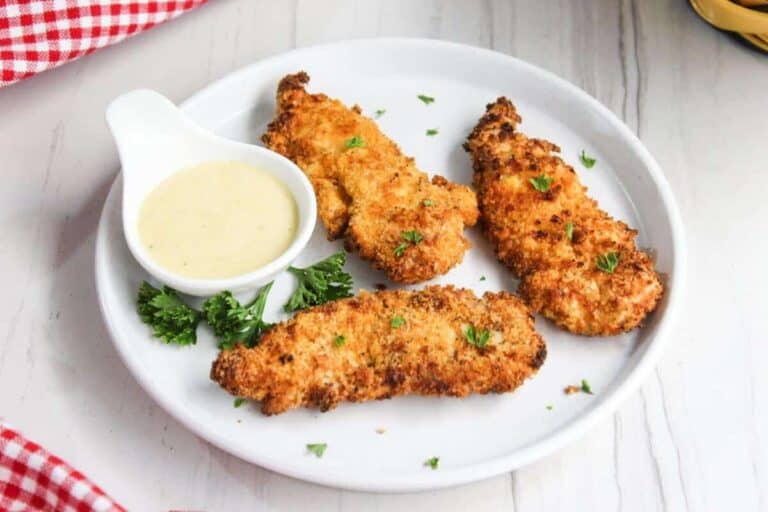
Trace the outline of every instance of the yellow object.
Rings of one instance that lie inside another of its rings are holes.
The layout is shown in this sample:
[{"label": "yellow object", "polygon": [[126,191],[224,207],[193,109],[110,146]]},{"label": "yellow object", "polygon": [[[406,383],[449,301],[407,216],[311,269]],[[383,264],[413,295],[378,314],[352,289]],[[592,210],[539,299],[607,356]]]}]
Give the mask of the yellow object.
[{"label": "yellow object", "polygon": [[287,187],[272,175],[241,162],[208,162],[173,174],[151,191],[142,204],[139,215],[138,228],[142,243],[158,265],[178,275],[194,278],[226,278],[253,271],[280,256],[290,245],[297,233],[298,213],[296,202]]},{"label": "yellow object", "polygon": [[754,7],[768,5],[768,0],[739,0],[742,5],[726,0],[689,0],[695,11],[710,24],[721,29],[735,32],[744,39],[755,46],[768,52],[768,13],[746,7],[747,6]]}]

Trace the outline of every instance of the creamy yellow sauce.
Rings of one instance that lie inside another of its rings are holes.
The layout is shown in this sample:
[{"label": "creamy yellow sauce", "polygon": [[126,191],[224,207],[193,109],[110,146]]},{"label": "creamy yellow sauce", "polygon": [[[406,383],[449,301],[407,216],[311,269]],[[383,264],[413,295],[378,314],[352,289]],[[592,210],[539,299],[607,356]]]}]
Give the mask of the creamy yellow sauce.
[{"label": "creamy yellow sauce", "polygon": [[230,161],[226,162],[208,162],[175,173],[158,185],[143,201],[139,214],[138,229],[141,242],[156,263],[174,274],[192,278],[223,278],[236,276],[258,269],[276,258],[288,248],[296,235],[298,223],[298,209],[294,198],[289,190],[282,182],[263,171],[242,162]]}]

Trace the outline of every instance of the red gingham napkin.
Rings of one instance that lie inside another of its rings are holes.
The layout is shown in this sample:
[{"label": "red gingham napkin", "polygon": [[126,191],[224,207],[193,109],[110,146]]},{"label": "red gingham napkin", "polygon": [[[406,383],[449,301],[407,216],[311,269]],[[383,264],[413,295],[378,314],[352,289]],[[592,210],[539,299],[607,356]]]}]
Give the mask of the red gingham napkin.
[{"label": "red gingham napkin", "polygon": [[162,22],[176,17],[186,11],[203,4],[206,0],[0,0],[0,87],[62,64],[117,42]]},{"label": "red gingham napkin", "polygon": [[88,511],[124,511],[124,509],[84,476],[60,459],[24,437],[5,423],[0,422],[0,511],[71,511],[75,512]]}]

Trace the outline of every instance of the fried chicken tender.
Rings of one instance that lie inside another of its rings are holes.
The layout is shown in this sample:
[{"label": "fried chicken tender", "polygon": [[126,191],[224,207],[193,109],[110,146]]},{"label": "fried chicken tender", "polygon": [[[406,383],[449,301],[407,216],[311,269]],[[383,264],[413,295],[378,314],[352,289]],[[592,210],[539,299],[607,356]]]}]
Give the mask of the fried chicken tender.
[{"label": "fried chicken tender", "polygon": [[384,270],[393,281],[404,283],[421,282],[446,272],[461,261],[470,244],[463,234],[463,229],[476,223],[479,213],[474,192],[466,186],[451,183],[441,176],[435,176],[430,182],[427,175],[416,168],[414,159],[405,156],[397,145],[380,131],[374,121],[362,115],[359,107],[348,108],[339,101],[322,94],[309,94],[303,87],[310,79],[305,72],[283,77],[277,89],[277,115],[262,138],[267,147],[294,161],[310,179],[316,194],[320,218],[326,227],[329,241],[344,237],[346,250],[357,251],[363,259],[372,261],[375,267]]},{"label": "fried chicken tender", "polygon": [[[464,397],[471,393],[500,393],[514,390],[537,371],[546,358],[546,347],[541,337],[534,329],[533,317],[524,303],[514,295],[504,292],[486,294],[479,299],[469,290],[445,286],[432,286],[420,291],[393,290],[373,293],[363,292],[357,297],[338,300],[300,312],[290,320],[277,325],[265,333],[256,347],[248,349],[241,345],[220,353],[211,370],[211,378],[233,395],[261,401],[261,411],[268,416],[303,406],[328,411],[344,400],[360,402],[410,394]],[[467,342],[465,331],[470,325],[475,329],[475,340],[487,339],[483,348]]]},{"label": "fried chicken tender", "polygon": [[[463,147],[472,154],[474,166],[474,184],[478,192],[483,228],[495,248],[498,258],[521,279],[519,292],[532,308],[568,331],[586,335],[612,335],[635,329],[654,308],[662,295],[663,289],[650,257],[636,248],[635,239],[637,232],[600,209],[595,201],[588,197],[574,170],[554,154],[560,151],[556,145],[545,140],[528,138],[516,129],[521,120],[510,100],[503,97],[490,104]],[[597,266],[598,259],[610,253],[618,255],[618,264],[613,271],[603,262],[603,271]],[[538,191],[531,181],[542,177],[552,179],[547,191]]]}]

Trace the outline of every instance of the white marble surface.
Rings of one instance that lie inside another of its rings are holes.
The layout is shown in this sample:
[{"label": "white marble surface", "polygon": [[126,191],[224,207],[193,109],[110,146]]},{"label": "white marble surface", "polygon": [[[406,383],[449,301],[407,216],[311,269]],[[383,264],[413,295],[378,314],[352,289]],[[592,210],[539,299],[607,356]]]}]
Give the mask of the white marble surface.
[{"label": "white marble surface", "polygon": [[[300,1],[214,0],[207,6],[121,44],[0,91],[0,170],[5,181],[0,191],[0,415],[98,481],[112,495],[132,510],[190,509],[201,510],[493,510],[768,511],[768,236],[768,204],[763,195],[768,189],[768,56],[753,52],[701,22],[683,0],[621,1]],[[123,367],[109,341],[97,310],[93,276],[94,231],[101,206],[119,163],[103,119],[104,106],[117,94],[139,86],[154,87],[177,101],[241,65],[294,47],[347,38],[379,35],[434,37],[497,49],[548,69],[586,89],[625,120],[661,162],[682,209],[690,246],[688,299],[673,334],[676,338],[651,377],[615,414],[582,439],[558,453],[515,472],[467,486],[412,495],[377,495],[340,491],[299,482],[244,463],[201,441],[157,407]]]}]

